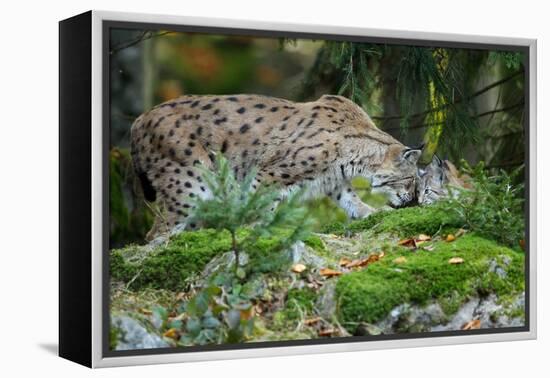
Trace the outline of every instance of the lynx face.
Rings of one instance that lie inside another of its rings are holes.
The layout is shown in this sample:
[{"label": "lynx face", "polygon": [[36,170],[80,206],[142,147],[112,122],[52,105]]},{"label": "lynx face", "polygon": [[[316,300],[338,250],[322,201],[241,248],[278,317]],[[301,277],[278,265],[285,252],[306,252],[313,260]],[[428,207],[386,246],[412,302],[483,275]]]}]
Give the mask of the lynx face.
[{"label": "lynx face", "polygon": [[417,188],[417,198],[419,204],[431,204],[444,197],[446,192],[445,187],[445,174],[442,161],[435,154],[430,164],[424,169],[419,170],[418,174],[419,176]]},{"label": "lynx face", "polygon": [[371,178],[372,193],[382,193],[388,195],[391,206],[396,207],[401,207],[406,205],[413,201],[416,197],[417,162],[422,152],[422,148],[403,148],[401,147],[392,152],[391,149],[388,155],[382,169],[378,170]]},{"label": "lynx face", "polygon": [[471,188],[470,181],[470,177],[466,175],[461,175],[455,166],[448,160],[443,161],[434,155],[430,164],[426,168],[418,170],[418,180],[416,189],[418,202],[420,205],[431,204],[439,200],[452,196],[456,196],[458,192],[456,188],[460,187],[466,189]]}]

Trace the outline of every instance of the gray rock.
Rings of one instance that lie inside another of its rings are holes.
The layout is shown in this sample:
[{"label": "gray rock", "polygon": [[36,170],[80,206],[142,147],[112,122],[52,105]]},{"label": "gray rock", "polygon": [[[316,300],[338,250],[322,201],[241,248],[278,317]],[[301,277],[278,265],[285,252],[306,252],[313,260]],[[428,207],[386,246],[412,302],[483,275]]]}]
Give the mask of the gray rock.
[{"label": "gray rock", "polygon": [[320,316],[326,319],[332,319],[336,317],[337,302],[336,293],[335,295],[336,280],[327,280],[324,284],[319,293],[316,303],[316,308]]},{"label": "gray rock", "polygon": [[456,314],[452,317],[450,321],[444,324],[440,324],[434,325],[431,329],[431,331],[437,331],[460,330],[463,326],[463,325],[474,319],[474,314],[480,302],[479,298],[475,297],[476,298],[471,299],[460,307]]},{"label": "gray rock", "polygon": [[111,326],[118,330],[118,339],[116,345],[115,350],[123,350],[144,349],[170,347],[170,345],[158,335],[148,331],[145,326],[135,319],[124,315],[116,315],[112,317]]},{"label": "gray rock", "polygon": [[513,309],[524,308],[525,308],[525,292],[522,292],[516,299],[513,304]]},{"label": "gray rock", "polygon": [[299,241],[294,244],[290,249],[289,253],[292,260],[293,264],[302,263],[311,270],[319,269],[326,266],[327,262],[324,258],[317,255],[313,249],[305,245],[303,242]]},{"label": "gray rock", "polygon": [[[233,268],[235,261],[235,255],[233,251],[229,251],[222,254],[213,258],[205,267],[200,275],[200,277],[198,286],[203,286],[199,283],[206,281],[210,278],[216,273],[220,272],[225,271],[229,268]],[[249,261],[249,256],[244,252],[239,252],[239,266],[246,266]]]},{"label": "gray rock", "polygon": [[356,332],[355,333],[356,336],[376,336],[382,334],[383,334],[383,330],[375,325],[368,323],[361,323],[357,328]]},{"label": "gray rock", "polygon": [[493,273],[497,274],[502,279],[506,278],[507,274],[507,272],[505,268],[511,263],[511,259],[509,256],[503,255],[498,257],[500,258],[498,259],[492,259],[490,260],[488,270]]},{"label": "gray rock", "polygon": [[389,334],[407,332],[422,332],[429,331],[431,326],[442,322],[445,318],[444,312],[438,303],[432,303],[423,307],[406,304],[400,305],[394,308],[386,318],[379,322],[376,326],[381,329],[384,334]]},{"label": "gray rock", "polygon": [[164,321],[158,311],[153,311],[153,313],[150,318],[150,321],[153,326],[157,330],[161,328]]},{"label": "gray rock", "polygon": [[[317,234],[323,241],[327,247],[336,258],[341,255],[351,254],[358,253],[362,250],[362,245],[353,238],[348,238],[344,239],[339,237],[335,237],[330,235]],[[355,237],[358,238],[358,236]]]},{"label": "gray rock", "polygon": [[[369,329],[379,330],[384,334],[411,332],[419,332],[440,331],[461,330],[465,324],[473,320],[480,320],[481,328],[499,328],[524,326],[524,320],[523,316],[511,317],[507,315],[518,309],[524,309],[524,293],[520,293],[511,304],[501,304],[499,298],[493,294],[485,298],[474,297],[464,303],[450,319],[446,316],[438,303],[432,302],[424,306],[413,305],[406,303],[394,307],[385,318],[377,323],[371,328],[359,327],[357,331],[366,334],[373,334]],[[334,300],[327,300],[326,312],[330,314],[331,307],[335,307]]]},{"label": "gray rock", "polygon": [[481,322],[481,327],[484,328],[494,327],[495,325],[493,320],[497,314],[503,310],[503,306],[497,303],[497,295],[492,294],[488,297],[480,300],[472,315],[472,319],[479,319]]}]

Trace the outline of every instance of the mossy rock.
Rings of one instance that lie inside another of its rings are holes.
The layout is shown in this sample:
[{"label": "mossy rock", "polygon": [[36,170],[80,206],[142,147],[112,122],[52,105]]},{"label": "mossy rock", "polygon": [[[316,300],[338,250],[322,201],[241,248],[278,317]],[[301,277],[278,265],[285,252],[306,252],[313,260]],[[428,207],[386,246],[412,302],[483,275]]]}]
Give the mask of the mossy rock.
[{"label": "mossy rock", "polygon": [[[469,297],[493,294],[504,297],[524,291],[524,258],[523,254],[473,234],[467,234],[452,242],[439,241],[433,244],[435,248],[431,251],[419,250],[415,252],[403,248],[389,253],[383,259],[363,270],[346,274],[339,278],[336,287],[336,293],[338,305],[338,315],[342,324],[352,331],[360,322],[375,323],[388,315],[393,308],[404,303],[423,305],[431,301],[437,301],[447,315],[452,315]],[[507,265],[503,264],[506,275],[498,274],[489,268],[491,261],[502,261],[505,258]],[[461,264],[449,264],[451,257],[460,257],[465,261]],[[406,258],[406,262],[397,264],[394,260],[402,256]],[[423,231],[414,228],[414,232]]]},{"label": "mossy rock", "polygon": [[[189,278],[197,277],[211,260],[227,251],[231,251],[231,240],[229,232],[223,232],[207,229],[183,232],[172,237],[166,243],[153,248],[146,246],[130,246],[120,249],[112,250],[110,256],[111,277],[115,280],[127,283],[131,289],[151,288],[158,289],[181,290]],[[286,264],[291,264],[290,255],[281,251],[280,247],[282,239],[287,235],[283,233],[267,238],[261,238],[252,246],[250,251],[246,251],[250,257],[249,268],[252,273],[262,273],[280,270]],[[317,236],[311,235],[303,242],[314,250],[321,251],[325,248],[321,239]],[[243,238],[248,230],[241,230],[238,234]]]},{"label": "mossy rock", "polygon": [[376,233],[390,233],[404,237],[408,237],[420,234],[426,234],[430,235],[456,229],[464,226],[461,221],[458,215],[445,211],[439,207],[435,206],[419,206],[395,210],[378,212],[364,219],[354,221],[347,223],[334,223],[324,228],[322,232],[340,235],[351,235],[365,231],[373,231]]},{"label": "mossy rock", "polygon": [[200,273],[206,264],[218,254],[230,250],[231,244],[229,233],[219,232],[212,230],[202,230],[191,232],[183,232],[172,238],[166,245],[162,245],[150,251],[145,252],[146,256],[139,258],[134,257],[144,255],[144,247],[132,246],[121,249],[112,250],[110,256],[111,277],[116,280],[126,282],[132,289],[149,288],[178,290],[182,288],[188,278]]}]

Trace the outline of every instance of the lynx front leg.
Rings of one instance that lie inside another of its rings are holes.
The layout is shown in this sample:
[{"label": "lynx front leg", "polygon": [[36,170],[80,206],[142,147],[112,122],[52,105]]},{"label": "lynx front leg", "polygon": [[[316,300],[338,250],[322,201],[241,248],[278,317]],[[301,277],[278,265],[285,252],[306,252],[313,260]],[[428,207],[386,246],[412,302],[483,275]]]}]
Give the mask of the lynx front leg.
[{"label": "lynx front leg", "polygon": [[364,203],[355,192],[354,192],[349,183],[335,191],[329,194],[332,199],[338,203],[341,208],[345,211],[349,218],[354,219],[364,218],[377,211],[376,209]]}]

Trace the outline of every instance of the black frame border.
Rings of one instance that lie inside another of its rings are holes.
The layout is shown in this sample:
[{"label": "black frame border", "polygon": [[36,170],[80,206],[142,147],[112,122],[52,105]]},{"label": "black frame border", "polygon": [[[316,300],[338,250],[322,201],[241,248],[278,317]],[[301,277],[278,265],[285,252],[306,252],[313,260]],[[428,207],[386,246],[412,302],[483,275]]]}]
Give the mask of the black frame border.
[{"label": "black frame border", "polygon": [[[530,332],[530,256],[532,252],[530,248],[530,161],[529,157],[530,147],[530,67],[531,59],[529,46],[468,42],[441,41],[410,38],[378,37],[361,36],[342,34],[330,34],[257,29],[152,23],[127,21],[102,20],[102,95],[103,171],[102,205],[103,215],[102,298],[102,358],[180,353],[189,353],[215,351],[319,345],[376,341],[445,337],[526,332]],[[524,262],[525,272],[525,326],[515,327],[461,331],[448,331],[391,335],[341,337],[325,339],[310,339],[197,346],[145,349],[122,351],[110,351],[109,343],[110,315],[109,311],[110,291],[109,262],[109,173],[108,155],[110,146],[110,47],[110,29],[165,30],[179,32],[234,35],[265,38],[290,38],[374,43],[394,45],[408,45],[426,47],[439,47],[522,52],[524,56],[524,101],[525,163],[525,258]]]},{"label": "black frame border", "polygon": [[84,13],[59,22],[59,261],[59,356],[86,366],[92,367],[92,271],[91,267],[92,247],[92,185],[91,180],[92,158],[92,105],[91,101],[92,73],[92,50],[91,46],[92,34],[92,11]]}]

